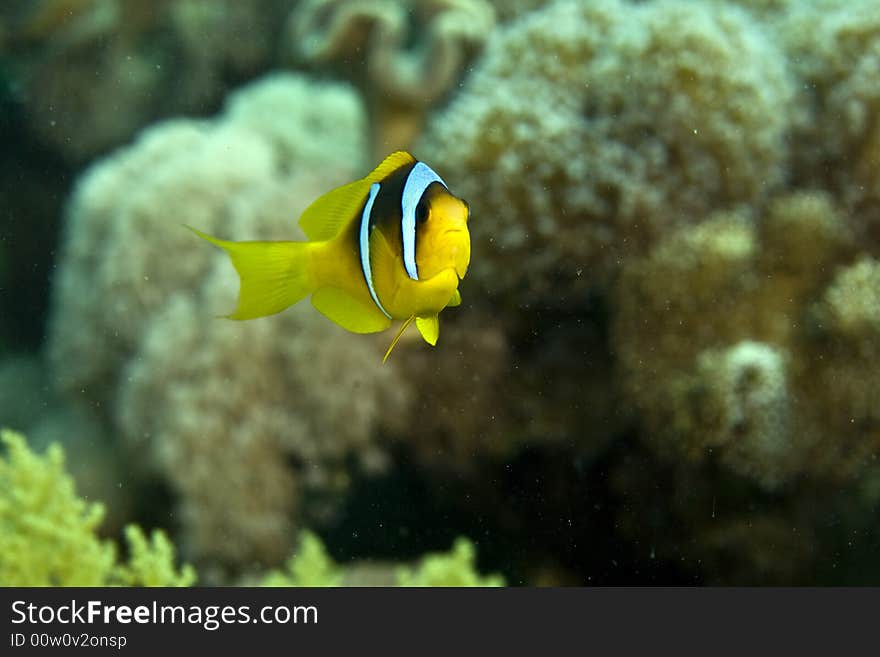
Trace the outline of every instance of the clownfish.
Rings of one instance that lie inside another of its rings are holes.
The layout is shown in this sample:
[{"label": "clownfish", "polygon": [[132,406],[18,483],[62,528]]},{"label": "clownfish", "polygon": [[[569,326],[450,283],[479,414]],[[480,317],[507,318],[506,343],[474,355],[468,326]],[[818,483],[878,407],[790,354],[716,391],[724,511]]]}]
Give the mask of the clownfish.
[{"label": "clownfish", "polygon": [[191,228],[200,237],[226,251],[241,279],[237,309],[226,317],[241,321],[275,314],[311,295],[312,305],[327,318],[354,333],[372,333],[388,329],[396,319],[404,322],[382,360],[386,360],[406,328],[414,321],[424,340],[433,346],[439,338],[439,313],[446,307],[460,305],[459,281],[465,277],[470,259],[469,204],[450,193],[444,181],[430,167],[403,150],[390,155],[367,176],[328,192],[310,204],[298,221],[309,241],[225,241]]}]

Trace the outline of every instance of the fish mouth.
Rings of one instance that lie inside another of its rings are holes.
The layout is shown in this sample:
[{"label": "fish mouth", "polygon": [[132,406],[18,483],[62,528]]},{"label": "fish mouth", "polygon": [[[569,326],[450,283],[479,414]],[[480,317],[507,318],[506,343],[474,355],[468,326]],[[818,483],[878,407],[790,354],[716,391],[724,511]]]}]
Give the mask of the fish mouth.
[{"label": "fish mouth", "polygon": [[470,258],[470,241],[468,231],[462,227],[447,228],[442,234],[442,237],[447,240],[447,244],[453,244],[451,252],[453,255],[453,268],[459,280],[462,280],[466,276]]}]

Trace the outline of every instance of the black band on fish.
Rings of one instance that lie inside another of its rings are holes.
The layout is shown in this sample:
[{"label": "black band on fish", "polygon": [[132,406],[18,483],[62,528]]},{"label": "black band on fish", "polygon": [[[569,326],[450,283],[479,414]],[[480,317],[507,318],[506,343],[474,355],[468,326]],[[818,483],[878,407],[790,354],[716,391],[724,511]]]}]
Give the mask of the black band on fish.
[{"label": "black band on fish", "polygon": [[414,280],[419,280],[416,258],[416,209],[426,190],[432,183],[437,182],[446,187],[445,182],[427,165],[422,162],[417,162],[408,174],[401,198],[401,227],[403,262],[408,276]]},{"label": "black band on fish", "polygon": [[369,194],[362,213],[359,228],[359,236],[358,245],[362,271],[370,294],[374,302],[381,312],[391,320],[391,316],[386,310],[380,302],[373,282],[370,258],[370,247],[369,243],[370,239],[371,217],[373,206],[380,189],[380,183],[373,183],[370,188]]}]

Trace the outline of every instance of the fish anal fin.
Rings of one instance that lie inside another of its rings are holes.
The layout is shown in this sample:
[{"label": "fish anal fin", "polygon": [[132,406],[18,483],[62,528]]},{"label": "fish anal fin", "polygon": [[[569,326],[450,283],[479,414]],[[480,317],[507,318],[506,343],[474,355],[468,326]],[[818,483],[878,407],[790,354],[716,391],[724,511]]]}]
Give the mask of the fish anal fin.
[{"label": "fish anal fin", "polygon": [[370,301],[369,305],[340,288],[332,287],[325,287],[317,290],[312,296],[311,300],[314,307],[328,318],[348,330],[355,333],[370,333],[377,332],[387,329],[392,322],[377,308]]},{"label": "fish anal fin", "polygon": [[436,345],[439,335],[439,319],[437,315],[435,315],[428,317],[416,317],[416,325],[424,340],[432,346]]},{"label": "fish anal fin", "polygon": [[368,195],[371,183],[362,179],[347,184],[329,191],[314,201],[302,214],[299,220],[299,225],[310,240],[317,241],[329,240],[338,235],[347,224],[358,215]]}]

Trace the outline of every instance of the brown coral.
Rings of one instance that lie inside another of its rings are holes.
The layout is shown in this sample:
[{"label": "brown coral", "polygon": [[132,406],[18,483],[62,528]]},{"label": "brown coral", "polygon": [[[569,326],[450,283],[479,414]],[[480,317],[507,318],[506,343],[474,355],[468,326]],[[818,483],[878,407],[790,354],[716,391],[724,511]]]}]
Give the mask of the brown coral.
[{"label": "brown coral", "polygon": [[204,112],[219,102],[231,82],[253,75],[268,67],[279,33],[279,18],[287,3],[282,0],[252,3],[217,0],[140,1],[136,0],[44,0],[19,16],[13,45],[19,60],[16,68],[31,129],[54,150],[73,162],[81,162],[127,140],[140,128],[154,119],[178,113]]},{"label": "brown coral", "polygon": [[798,175],[816,184],[826,185],[838,193],[848,209],[861,215],[864,220],[860,230],[875,242],[880,238],[880,88],[877,84],[877,71],[880,64],[880,6],[872,0],[821,0],[808,6],[801,3],[792,3],[789,12],[778,22],[781,39],[790,54],[792,68],[803,81],[800,86],[800,103],[804,109],[795,148]]},{"label": "brown coral", "polygon": [[342,65],[346,75],[352,75],[366,98],[371,116],[374,159],[378,160],[391,151],[408,148],[420,130],[427,110],[449,93],[460,78],[466,65],[480,50],[494,23],[493,8],[483,0],[384,0],[380,2],[341,2],[337,0],[306,0],[294,9],[288,22],[288,42],[293,60],[315,67],[334,62]]},{"label": "brown coral", "polygon": [[851,231],[825,195],[800,192],[776,201],[758,227],[748,218],[721,214],[693,229],[684,229],[667,237],[645,258],[627,264],[616,292],[618,307],[614,335],[628,393],[641,411],[650,441],[661,454],[683,456],[696,463],[709,459],[769,489],[804,474],[819,481],[857,478],[879,445],[875,410],[866,397],[877,383],[871,369],[856,364],[876,351],[876,269],[872,260],[861,260],[832,278],[833,272],[852,257]]},{"label": "brown coral", "polygon": [[474,238],[482,257],[475,260],[473,274],[487,290],[517,303],[567,296],[566,301],[580,299],[591,286],[604,286],[620,259],[645,247],[671,226],[695,220],[711,209],[729,204],[757,202],[783,181],[787,154],[784,139],[792,113],[792,83],[773,39],[747,14],[732,7],[675,2],[647,3],[635,6],[613,0],[587,3],[558,2],[494,32],[483,58],[449,107],[432,118],[426,138],[418,145],[421,156],[449,167],[448,181],[472,204]]}]

